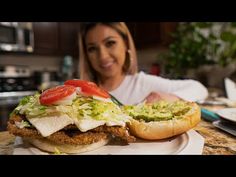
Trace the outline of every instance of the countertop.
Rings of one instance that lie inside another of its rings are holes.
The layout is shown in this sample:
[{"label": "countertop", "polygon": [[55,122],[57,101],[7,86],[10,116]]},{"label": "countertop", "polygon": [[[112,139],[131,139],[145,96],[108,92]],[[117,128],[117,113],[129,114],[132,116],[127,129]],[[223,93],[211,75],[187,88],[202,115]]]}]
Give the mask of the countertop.
[{"label": "countertop", "polygon": [[236,153],[236,137],[227,133],[215,127],[210,123],[212,122],[207,122],[203,120],[193,129],[195,130],[205,138],[205,142],[203,150],[203,155],[235,155]]},{"label": "countertop", "polygon": [[[203,151],[203,155],[231,155],[236,154],[236,137],[224,132],[219,129],[215,127],[209,122],[207,122],[203,120],[201,120],[201,122],[193,129],[195,130],[205,138],[205,142]],[[2,132],[0,132],[0,146],[3,146],[8,144],[14,141],[15,136],[14,136],[10,134],[6,131]]]}]

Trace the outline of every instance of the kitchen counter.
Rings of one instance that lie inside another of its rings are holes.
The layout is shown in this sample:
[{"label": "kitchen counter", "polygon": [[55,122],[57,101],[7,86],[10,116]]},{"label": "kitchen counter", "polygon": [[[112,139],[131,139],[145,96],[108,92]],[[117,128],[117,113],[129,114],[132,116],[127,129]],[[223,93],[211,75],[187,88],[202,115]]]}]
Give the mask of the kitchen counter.
[{"label": "kitchen counter", "polygon": [[[231,155],[236,154],[236,137],[226,133],[215,127],[209,122],[203,120],[193,129],[195,130],[205,138],[205,142],[203,151],[203,155]],[[8,144],[14,142],[14,136],[10,134],[6,131],[2,132],[0,132],[0,147]]]},{"label": "kitchen counter", "polygon": [[207,122],[203,120],[193,129],[195,130],[205,138],[205,142],[203,150],[203,155],[235,155],[236,153],[236,137],[233,136],[215,127],[210,123],[212,122]]}]

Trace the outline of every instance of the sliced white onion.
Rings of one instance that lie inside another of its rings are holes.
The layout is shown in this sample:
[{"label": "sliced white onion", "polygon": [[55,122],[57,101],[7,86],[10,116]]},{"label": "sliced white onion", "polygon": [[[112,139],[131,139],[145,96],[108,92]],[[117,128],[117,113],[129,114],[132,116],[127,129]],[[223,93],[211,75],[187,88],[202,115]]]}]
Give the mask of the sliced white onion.
[{"label": "sliced white onion", "polygon": [[73,100],[76,98],[76,90],[75,92],[68,96],[53,103],[55,105],[71,105]]},{"label": "sliced white onion", "polygon": [[97,96],[93,96],[93,100],[94,99],[101,101],[107,102],[111,102],[113,101],[109,98],[104,98]]},{"label": "sliced white onion", "polygon": [[81,87],[76,87],[76,93],[81,93],[82,91]]}]

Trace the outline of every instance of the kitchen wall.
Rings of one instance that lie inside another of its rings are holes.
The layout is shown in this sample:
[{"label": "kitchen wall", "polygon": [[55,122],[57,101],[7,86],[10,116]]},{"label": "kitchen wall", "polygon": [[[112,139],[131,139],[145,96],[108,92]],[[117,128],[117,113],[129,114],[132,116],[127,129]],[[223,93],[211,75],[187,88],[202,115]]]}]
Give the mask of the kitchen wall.
[{"label": "kitchen wall", "polygon": [[[149,72],[151,67],[153,63],[157,63],[158,61],[158,54],[163,51],[167,49],[166,48],[160,47],[153,47],[151,48],[147,48],[142,50],[138,50],[137,52],[138,62],[139,70],[144,71],[148,73]],[[161,73],[163,72],[161,69]]]},{"label": "kitchen wall", "polygon": [[137,54],[138,62],[139,70],[146,71],[144,72],[149,72],[150,68],[152,63],[156,61],[157,55],[157,49],[155,48],[151,48],[153,49],[139,50],[138,49]]},{"label": "kitchen wall", "polygon": [[[232,77],[229,75],[234,74],[232,73],[236,71],[236,63],[232,63],[225,67],[224,67],[217,65],[207,66],[203,66],[196,71],[196,78],[202,81],[202,83],[208,87],[213,87],[217,88],[224,89],[224,78],[227,77]],[[234,79],[236,79],[235,77]]]},{"label": "kitchen wall", "polygon": [[[41,71],[45,69],[49,70],[50,71],[59,71],[63,57],[53,56],[30,55],[16,54],[3,54],[5,55],[0,55],[0,65],[25,65],[30,66],[31,71]],[[154,64],[157,60],[157,54],[163,49],[155,47],[156,48],[149,48],[137,51],[139,70],[140,70],[148,72],[150,69],[153,62]]]},{"label": "kitchen wall", "polygon": [[29,55],[25,55],[21,54],[17,55],[11,55],[3,54],[5,55],[0,55],[0,65],[26,65],[31,67],[29,68],[33,71],[41,71],[45,69],[49,71],[59,71],[62,59],[64,58],[60,57],[52,56],[47,56]]}]

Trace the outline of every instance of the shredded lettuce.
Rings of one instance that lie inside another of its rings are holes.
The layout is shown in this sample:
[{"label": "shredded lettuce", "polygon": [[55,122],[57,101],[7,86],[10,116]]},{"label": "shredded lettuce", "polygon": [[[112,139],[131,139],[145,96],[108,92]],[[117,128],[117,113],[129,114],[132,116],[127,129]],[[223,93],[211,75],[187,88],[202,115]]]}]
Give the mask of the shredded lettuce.
[{"label": "shredded lettuce", "polygon": [[65,155],[65,153],[63,153],[56,147],[55,146],[53,155]]},{"label": "shredded lettuce", "polygon": [[77,96],[73,101],[71,105],[51,105],[49,106],[41,105],[39,100],[40,94],[39,95],[38,93],[33,96],[28,96],[22,99],[19,104],[15,109],[13,112],[17,114],[25,115],[27,118],[42,117],[51,116],[49,115],[65,114],[72,118],[76,120],[84,119],[88,119],[101,120],[106,122],[108,121],[117,122],[121,122],[121,121],[125,122],[129,121],[130,117],[126,114],[124,112],[119,106],[112,102],[107,102],[90,97],[82,96]]},{"label": "shredded lettuce", "polygon": [[78,97],[73,104],[74,107],[77,113],[77,119],[89,118],[97,120],[112,121],[116,122],[125,121],[125,122],[129,121],[129,119],[130,117],[125,114],[119,106],[112,102],[106,102],[88,97]]},{"label": "shredded lettuce", "polygon": [[26,115],[28,117],[32,117],[45,114],[46,112],[46,106],[41,105],[39,101],[39,98],[40,94],[38,93],[34,94],[36,95],[31,96],[27,96],[22,99],[21,100],[17,107],[13,110],[13,113],[18,114]]},{"label": "shredded lettuce", "polygon": [[26,121],[22,120],[21,122],[15,122],[16,126],[20,128],[20,129],[23,128],[27,127],[31,127],[30,123]]}]

